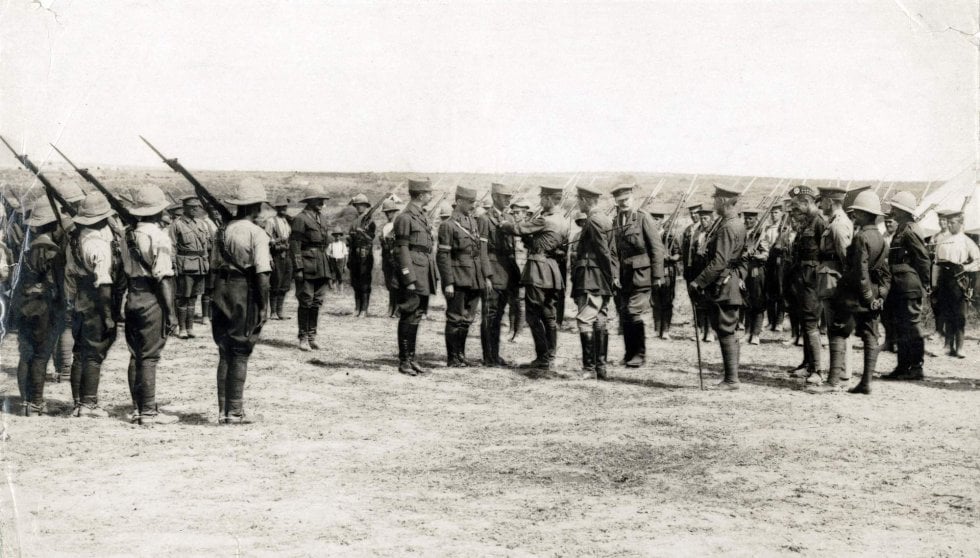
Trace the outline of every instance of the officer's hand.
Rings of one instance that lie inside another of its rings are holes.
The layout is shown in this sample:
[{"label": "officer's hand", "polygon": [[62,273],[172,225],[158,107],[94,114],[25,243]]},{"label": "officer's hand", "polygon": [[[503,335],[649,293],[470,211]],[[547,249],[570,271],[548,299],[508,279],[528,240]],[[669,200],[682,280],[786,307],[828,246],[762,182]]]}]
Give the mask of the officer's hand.
[{"label": "officer's hand", "polygon": [[444,289],[444,295],[447,300],[451,299],[453,298],[455,293],[454,289],[454,285],[447,285]]},{"label": "officer's hand", "polygon": [[416,283],[412,282],[414,283],[409,284],[406,288],[408,291],[412,292],[416,291]]},{"label": "officer's hand", "polygon": [[876,298],[878,299],[873,300],[870,306],[872,310],[880,310],[882,309],[884,304],[884,300],[880,298]]},{"label": "officer's hand", "polygon": [[688,283],[688,291],[690,296],[695,298],[701,296],[701,290],[697,285],[693,283]]}]

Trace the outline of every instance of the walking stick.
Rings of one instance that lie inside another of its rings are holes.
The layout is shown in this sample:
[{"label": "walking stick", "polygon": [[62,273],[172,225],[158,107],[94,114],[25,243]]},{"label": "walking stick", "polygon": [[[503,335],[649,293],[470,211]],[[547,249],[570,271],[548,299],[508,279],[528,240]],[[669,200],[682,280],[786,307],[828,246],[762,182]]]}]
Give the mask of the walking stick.
[{"label": "walking stick", "polygon": [[699,382],[700,390],[704,391],[703,372],[703,367],[702,362],[700,333],[698,315],[695,303],[692,300],[692,310],[695,333],[695,339],[696,343],[698,364]]}]

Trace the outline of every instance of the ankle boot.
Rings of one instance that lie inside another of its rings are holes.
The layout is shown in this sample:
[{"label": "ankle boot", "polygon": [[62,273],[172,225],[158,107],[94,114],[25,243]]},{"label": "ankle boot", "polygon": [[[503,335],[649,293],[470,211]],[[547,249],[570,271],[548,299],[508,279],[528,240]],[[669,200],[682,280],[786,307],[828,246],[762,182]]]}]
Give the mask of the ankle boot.
[{"label": "ankle boot", "polygon": [[858,384],[848,392],[850,393],[870,395],[872,379],[874,374],[879,353],[879,348],[876,337],[871,336],[866,336],[864,340],[864,348],[863,353],[864,357],[862,377]]},{"label": "ankle boot", "polygon": [[606,368],[608,351],[608,331],[603,329],[594,331],[595,343],[595,369],[597,379],[604,380],[608,377]]},{"label": "ankle boot", "polygon": [[732,334],[719,337],[719,343],[723,359],[724,375],[723,381],[716,385],[714,389],[721,390],[736,390],[740,388],[739,375],[739,343],[736,335]]},{"label": "ankle boot", "polygon": [[592,379],[595,374],[595,364],[596,348],[594,332],[590,331],[580,332],[580,338],[582,357],[582,379]]}]

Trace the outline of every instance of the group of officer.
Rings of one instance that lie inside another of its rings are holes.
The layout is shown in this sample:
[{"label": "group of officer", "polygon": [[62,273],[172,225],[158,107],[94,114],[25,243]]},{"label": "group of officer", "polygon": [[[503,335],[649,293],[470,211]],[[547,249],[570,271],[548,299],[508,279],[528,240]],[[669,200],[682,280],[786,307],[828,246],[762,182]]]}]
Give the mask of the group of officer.
[{"label": "group of officer", "polygon": [[[616,310],[625,348],[622,365],[636,368],[645,364],[647,327],[652,308],[656,335],[668,340],[679,264],[689,289],[698,338],[718,340],[725,369],[719,389],[739,388],[740,329],[745,328],[748,344],[759,344],[765,316],[777,332],[786,314],[803,345],[803,364],[796,371],[815,392],[840,390],[849,378],[847,354],[852,333],[863,342],[864,368],[854,393],[869,393],[878,355],[878,320],[886,312],[898,352],[898,366],[886,379],[923,379],[924,337],[919,323],[924,300],[932,303],[950,355],[963,358],[963,335],[974,273],[980,270],[980,251],[962,231],[962,214],[943,215],[944,232],[927,243],[914,219],[915,197],[904,191],[891,198],[887,239],[876,224],[885,214],[877,194],[866,188],[853,197],[842,188],[793,187],[787,202],[764,209],[740,208],[740,190],[716,184],[711,207],[690,206],[693,223],[676,239],[670,206],[637,207],[634,183],[612,187],[613,207],[600,207],[605,192],[591,185],[576,186],[578,235],[571,236],[564,189],[541,186],[536,212],[506,184],[491,184],[489,206],[477,212],[477,191],[460,185],[450,214],[433,227],[428,209],[434,192],[428,179],[410,179],[408,204],[387,197],[379,202],[386,221],[381,230],[381,265],[389,298],[388,316],[397,316],[398,372],[412,376],[430,372],[416,357],[417,333],[439,284],[446,301],[445,345],[448,367],[475,366],[466,354],[466,340],[478,312],[483,366],[511,366],[500,354],[501,325],[508,306],[512,312],[522,296],[536,357],[521,368],[555,373],[561,300],[570,292],[580,341],[582,378],[607,378],[610,305]],[[269,204],[262,184],[247,180],[224,203],[236,211],[223,221],[208,217],[198,196],[184,198],[179,216],[156,185],[134,188],[125,211],[134,222],[123,223],[102,192],[85,193],[70,182],[62,193],[72,212],[39,197],[27,221],[15,305],[20,344],[18,380],[27,416],[45,413],[43,394],[47,363],[54,353],[58,371],[67,370],[73,393],[73,416],[106,416],[97,399],[101,366],[123,320],[131,357],[128,372],[134,424],[173,422],[156,405],[156,367],[169,334],[193,338],[194,308],[199,295],[219,353],[217,388],[220,423],[245,423],[244,390],[248,359],[268,318],[283,319],[283,298],[294,285],[298,302],[298,347],[316,351],[319,313],[332,271],[328,247],[334,232],[322,210],[327,196],[313,187],[302,194],[303,210],[290,218],[285,197]],[[349,201],[358,214],[348,231],[348,263],[358,316],[366,315],[370,298],[374,240],[378,234],[369,198],[360,194]],[[821,327],[829,336],[829,363],[822,360]],[[265,214],[264,205],[273,205],[276,215]]]}]

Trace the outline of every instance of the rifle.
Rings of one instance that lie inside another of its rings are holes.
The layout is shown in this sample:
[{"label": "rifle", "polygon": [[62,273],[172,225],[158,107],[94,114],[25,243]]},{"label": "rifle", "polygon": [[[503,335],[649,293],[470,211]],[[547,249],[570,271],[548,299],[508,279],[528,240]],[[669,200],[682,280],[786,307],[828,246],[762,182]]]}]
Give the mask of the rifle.
[{"label": "rifle", "polygon": [[404,182],[398,184],[382,197],[363,215],[358,218],[358,228],[363,228],[373,217],[373,216],[383,203],[393,196],[396,190],[402,186]]},{"label": "rifle", "polygon": [[68,203],[47,178],[43,175],[35,164],[31,162],[26,154],[18,154],[16,150],[8,143],[6,139],[0,136],[0,141],[10,150],[17,160],[41,182],[44,188],[47,199],[56,217],[56,221],[59,228],[64,233],[64,226],[61,219],[58,204],[72,217],[77,213]]},{"label": "rifle", "polygon": [[688,188],[679,200],[672,212],[664,222],[663,229],[667,231],[667,235],[664,243],[667,255],[671,253],[676,235],[673,234],[673,228],[676,220],[683,205],[687,202],[697,189],[696,182],[699,175],[695,175]]},{"label": "rifle", "polygon": [[427,219],[430,220],[434,219],[441,203],[443,202],[448,195],[448,192],[442,192],[440,196],[437,201],[433,203],[427,215]]},{"label": "rifle", "polygon": [[[562,196],[556,206],[557,209],[560,209],[567,199],[572,189],[567,186],[563,189]],[[569,218],[573,210],[576,208],[574,204],[566,210],[564,216],[567,220]],[[590,186],[596,181],[596,177],[594,175],[589,184]]]},{"label": "rifle", "polygon": [[86,169],[77,167],[70,159],[53,144],[49,144],[76,172],[105,196],[109,204],[112,208],[119,216],[125,225],[134,228],[139,219],[131,214],[119,200],[96,178]]},{"label": "rifle", "polygon": [[[746,253],[750,255],[756,251],[762,239],[761,232],[765,226],[765,222],[772,209],[778,202],[781,196],[776,194],[774,190],[770,203],[766,207],[764,212],[760,212],[760,216],[752,230],[746,238],[753,238],[753,235],[757,235],[751,247]],[[781,187],[778,182],[776,188]]]},{"label": "rifle", "polygon": [[177,158],[168,159],[145,138],[143,136],[139,136],[142,141],[168,165],[171,169],[180,174],[193,186],[196,195],[211,208],[219,214],[223,223],[227,224],[233,217],[230,211],[214,196],[184,167],[179,163]]}]

